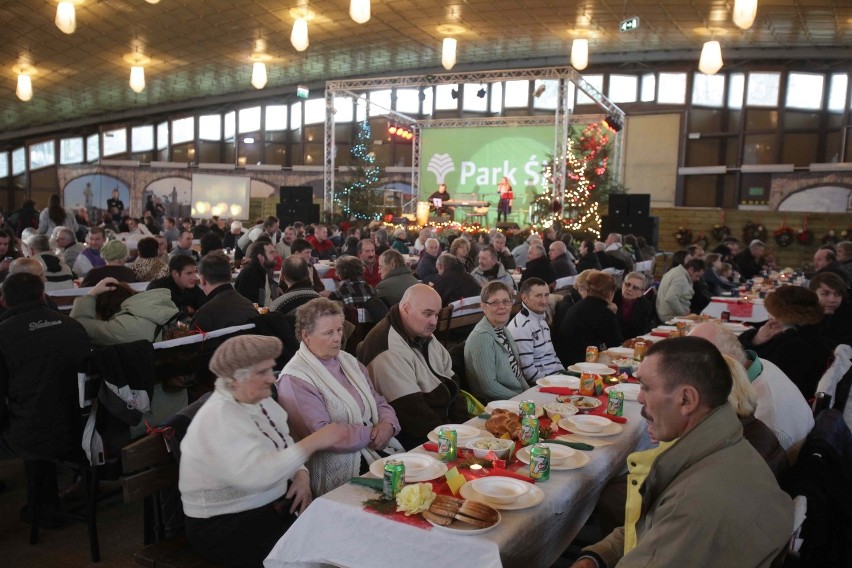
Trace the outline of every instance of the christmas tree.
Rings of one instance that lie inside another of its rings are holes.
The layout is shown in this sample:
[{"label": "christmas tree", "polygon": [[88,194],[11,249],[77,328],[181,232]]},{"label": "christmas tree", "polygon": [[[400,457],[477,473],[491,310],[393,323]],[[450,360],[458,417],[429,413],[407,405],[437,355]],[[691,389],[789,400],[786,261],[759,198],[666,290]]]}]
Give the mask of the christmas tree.
[{"label": "christmas tree", "polygon": [[376,220],[380,219],[383,206],[383,192],[379,191],[379,180],[380,168],[376,163],[376,156],[369,148],[371,141],[371,128],[369,123],[366,119],[359,124],[356,140],[351,149],[354,169],[350,183],[337,195],[336,199],[342,210],[345,218],[349,219],[353,217],[360,220]]},{"label": "christmas tree", "polygon": [[588,126],[572,125],[567,143],[566,162],[566,181],[560,185],[556,162],[551,158],[544,168],[542,178],[542,191],[533,202],[533,225],[540,227],[558,225],[570,232],[599,236],[601,223],[599,212],[600,205],[612,193],[624,192],[623,188],[613,180],[608,165],[611,148],[612,131],[603,123],[594,123]]}]

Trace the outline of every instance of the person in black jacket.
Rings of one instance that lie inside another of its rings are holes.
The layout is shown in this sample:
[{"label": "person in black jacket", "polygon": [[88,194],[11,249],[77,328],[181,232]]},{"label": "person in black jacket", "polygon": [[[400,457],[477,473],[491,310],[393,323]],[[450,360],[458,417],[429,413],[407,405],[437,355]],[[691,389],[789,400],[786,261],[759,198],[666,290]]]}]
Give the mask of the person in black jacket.
[{"label": "person in black jacket", "polygon": [[559,339],[555,346],[557,354],[566,367],[585,360],[585,348],[593,344],[601,349],[622,345],[623,337],[614,310],[610,307],[616,288],[615,280],[611,275],[601,272],[591,272],[585,281],[587,296],[569,308],[564,317],[559,323]]},{"label": "person in black jacket", "polygon": [[618,323],[624,339],[633,338],[648,333],[652,328],[652,322],[654,314],[654,304],[644,296],[647,285],[646,277],[640,272],[631,272],[625,277],[620,289],[615,292],[613,302],[618,308],[617,315]]},{"label": "person in black jacket", "polygon": [[542,245],[531,245],[529,251],[527,264],[520,281],[521,284],[527,279],[535,277],[540,279],[547,283],[552,290],[556,280],[556,274],[550,259],[547,255]]},{"label": "person in black jacket", "polygon": [[838,344],[852,345],[852,306],[848,300],[848,292],[844,280],[834,273],[826,272],[817,274],[809,281],[809,288],[817,294],[824,316],[820,326],[823,342],[833,351]]},{"label": "person in black jacket", "polygon": [[147,288],[149,290],[160,288],[170,289],[172,300],[182,313],[191,316],[205,303],[206,297],[204,293],[197,285],[197,268],[195,260],[191,256],[180,255],[172,257],[169,261],[169,275],[151,281]]},{"label": "person in black jacket", "polygon": [[594,242],[590,240],[585,240],[581,243],[579,251],[580,257],[578,261],[576,269],[578,274],[589,269],[602,270],[601,264],[594,250]]},{"label": "person in black jacket", "polygon": [[818,383],[827,366],[831,351],[823,342],[819,325],[823,318],[823,312],[816,293],[800,286],[783,286],[768,294],[765,300],[765,306],[770,316],[769,320],[759,328],[746,331],[739,336],[740,342],[745,349],[755,351],[759,357],[769,360],[780,368],[801,391],[806,400],[813,398]]},{"label": "person in black jacket", "polygon": [[765,244],[761,241],[756,239],[751,241],[748,248],[740,252],[733,257],[733,263],[735,268],[743,280],[748,280],[759,274],[765,263]]},{"label": "person in black jacket", "polygon": [[[79,452],[82,433],[78,403],[77,373],[90,349],[88,334],[80,323],[47,307],[44,302],[44,283],[37,275],[16,272],[7,277],[2,287],[2,303],[8,308],[0,318],[0,396],[0,459],[15,455],[26,461],[39,460],[51,461],[72,456]],[[48,508],[55,508],[59,500],[55,467],[46,477],[42,489],[42,500]]]},{"label": "person in black jacket", "polygon": [[279,296],[281,292],[280,288],[271,277],[271,273],[275,265],[275,250],[272,244],[261,240],[253,243],[249,247],[247,257],[251,259],[248,265],[243,267],[235,282],[235,289],[252,303],[256,303],[261,306],[269,306],[273,300]]},{"label": "person in black jacket", "polygon": [[441,297],[443,307],[454,301],[480,295],[481,287],[471,275],[465,271],[464,267],[457,257],[446,252],[437,258],[436,265],[439,275],[434,287]]},{"label": "person in black jacket", "polygon": [[250,301],[237,292],[231,284],[231,263],[227,257],[219,253],[212,253],[202,259],[198,268],[200,279],[199,287],[206,296],[206,301],[196,312],[192,321],[192,327],[208,332],[219,329],[245,324],[257,316],[258,312]]}]

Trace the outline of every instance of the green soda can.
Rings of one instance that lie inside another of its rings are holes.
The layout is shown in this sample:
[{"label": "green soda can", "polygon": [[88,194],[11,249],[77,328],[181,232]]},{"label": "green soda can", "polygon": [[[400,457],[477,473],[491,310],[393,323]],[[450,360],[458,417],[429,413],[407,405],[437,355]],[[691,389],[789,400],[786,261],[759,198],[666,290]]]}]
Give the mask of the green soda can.
[{"label": "green soda can", "polygon": [[525,447],[539,442],[539,420],[533,415],[526,415],[521,421],[521,429],[519,439]]},{"label": "green soda can", "polygon": [[457,460],[457,433],[455,429],[445,427],[440,429],[438,435],[438,450],[439,458],[445,462],[451,462]]},{"label": "green soda can", "polygon": [[535,402],[531,400],[526,400],[519,403],[520,418],[528,415],[535,416],[536,412]]},{"label": "green soda can", "polygon": [[386,500],[395,500],[397,494],[401,491],[405,484],[405,464],[400,460],[390,459],[385,462],[383,480],[383,495]]},{"label": "green soda can", "polygon": [[607,414],[615,416],[623,416],[624,396],[624,392],[612,388],[608,395]]},{"label": "green soda can", "polygon": [[530,477],[539,481],[544,481],[549,480],[551,452],[549,448],[544,444],[534,444],[530,450]]}]

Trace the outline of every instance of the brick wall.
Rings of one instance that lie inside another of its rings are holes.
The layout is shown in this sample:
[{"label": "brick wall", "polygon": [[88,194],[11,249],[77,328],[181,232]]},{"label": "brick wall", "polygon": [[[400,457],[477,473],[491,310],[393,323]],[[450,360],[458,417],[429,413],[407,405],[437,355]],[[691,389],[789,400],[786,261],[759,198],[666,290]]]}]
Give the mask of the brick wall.
[{"label": "brick wall", "polygon": [[[651,215],[660,218],[659,251],[674,251],[686,248],[677,243],[674,236],[680,226],[691,229],[695,238],[702,232],[709,239],[709,248],[713,248],[719,243],[712,235],[712,229],[717,224],[725,224],[731,229],[732,235],[743,241],[742,228],[749,222],[764,224],[768,234],[766,241],[768,248],[775,256],[780,267],[796,267],[802,263],[811,261],[814,253],[822,243],[820,238],[832,229],[839,236],[841,232],[852,228],[852,214],[844,213],[789,213],[773,211],[745,211],[714,208],[689,208],[685,207],[651,208]],[[775,241],[773,232],[781,227],[786,219],[786,225],[797,231],[801,229],[805,214],[808,219],[808,229],[814,233],[814,241],[809,245],[804,245],[794,242],[790,247],[781,247]]]}]

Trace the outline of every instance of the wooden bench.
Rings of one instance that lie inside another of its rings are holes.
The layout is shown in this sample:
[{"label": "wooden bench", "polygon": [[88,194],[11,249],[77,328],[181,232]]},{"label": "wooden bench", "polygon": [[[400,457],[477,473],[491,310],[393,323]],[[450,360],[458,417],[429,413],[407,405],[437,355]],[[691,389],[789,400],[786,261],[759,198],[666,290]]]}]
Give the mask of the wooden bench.
[{"label": "wooden bench", "polygon": [[125,503],[135,503],[143,499],[144,547],[136,552],[133,557],[134,562],[141,566],[152,568],[208,568],[220,566],[195,553],[183,535],[169,538],[165,538],[165,529],[162,517],[160,491],[178,488],[178,466],[172,454],[167,449],[162,433],[153,433],[121,449],[124,476],[122,482]]}]

